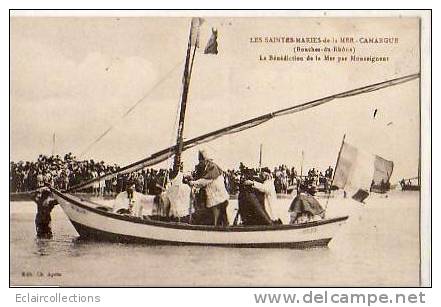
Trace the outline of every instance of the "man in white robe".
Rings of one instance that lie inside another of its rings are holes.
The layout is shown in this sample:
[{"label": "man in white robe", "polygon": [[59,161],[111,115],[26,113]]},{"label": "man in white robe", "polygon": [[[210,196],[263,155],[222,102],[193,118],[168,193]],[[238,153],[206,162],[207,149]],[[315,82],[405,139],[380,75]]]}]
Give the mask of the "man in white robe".
[{"label": "man in white robe", "polygon": [[164,192],[170,203],[170,207],[169,214],[170,217],[175,217],[179,218],[190,214],[189,205],[190,207],[190,202],[191,188],[187,185],[183,183],[183,175],[180,171],[175,178],[171,180],[171,185],[167,188],[165,192]]}]

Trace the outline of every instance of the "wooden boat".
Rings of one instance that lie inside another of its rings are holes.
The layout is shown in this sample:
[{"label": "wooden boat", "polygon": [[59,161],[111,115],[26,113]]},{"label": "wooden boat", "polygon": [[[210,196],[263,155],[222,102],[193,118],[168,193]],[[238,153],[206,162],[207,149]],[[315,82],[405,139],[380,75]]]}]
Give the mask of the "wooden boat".
[{"label": "wooden boat", "polygon": [[404,184],[406,185],[401,186],[401,190],[404,191],[417,191],[421,190],[421,187],[418,185],[408,184]]},{"label": "wooden boat", "polygon": [[285,225],[251,226],[207,226],[161,221],[118,214],[98,209],[100,205],[72,195],[72,192],[80,191],[91,186],[97,181],[107,180],[119,175],[131,173],[157,164],[174,156],[174,171],[179,170],[181,153],[186,150],[226,135],[230,135],[262,124],[277,117],[291,114],[319,106],[339,98],[343,98],[370,92],[403,83],[418,78],[419,74],[410,75],[362,87],[276,111],[260,116],[199,136],[187,140],[183,139],[185,112],[191,74],[197,47],[199,22],[197,18],[192,20],[187,50],[183,81],[183,86],[180,109],[177,138],[175,145],[155,153],[146,158],[121,168],[115,172],[106,174],[77,185],[64,192],[52,189],[53,194],[79,234],[82,239],[104,240],[120,242],[139,242],[151,244],[183,244],[217,246],[250,247],[280,247],[301,248],[325,246],[331,241],[337,231],[349,217],[344,216],[301,224]]},{"label": "wooden boat", "polygon": [[404,191],[420,191],[420,185],[414,184],[405,184],[401,186],[403,192]]},{"label": "wooden boat", "polygon": [[193,225],[182,223],[165,222],[117,214],[100,210],[95,203],[52,189],[53,195],[64,211],[82,239],[130,243],[166,244],[177,245],[199,245],[237,247],[257,247],[266,248],[270,247],[283,248],[306,248],[327,246],[337,231],[349,217],[347,216],[340,217],[302,224],[286,225],[254,226],[215,226]]},{"label": "wooden boat", "polygon": [[411,177],[413,178],[402,179],[400,182],[400,184],[402,191],[420,191],[420,181],[419,177]]}]

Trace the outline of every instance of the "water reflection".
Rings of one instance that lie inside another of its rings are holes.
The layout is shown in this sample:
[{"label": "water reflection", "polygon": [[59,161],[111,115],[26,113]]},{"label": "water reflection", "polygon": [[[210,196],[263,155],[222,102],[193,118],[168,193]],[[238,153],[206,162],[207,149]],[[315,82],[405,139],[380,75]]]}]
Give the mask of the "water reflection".
[{"label": "water reflection", "polygon": [[45,239],[37,238],[35,239],[36,247],[36,251],[33,253],[41,256],[46,256],[50,254],[51,254],[50,248],[51,249],[52,249],[51,244],[51,239]]},{"label": "water reflection", "polygon": [[76,245],[77,247],[79,244],[75,242],[79,239],[76,237],[64,235],[60,235],[58,236],[54,236],[51,238],[41,238],[35,237],[34,241],[35,243],[35,249],[34,254],[41,256],[46,256],[59,254],[63,254],[71,256],[78,256]]}]

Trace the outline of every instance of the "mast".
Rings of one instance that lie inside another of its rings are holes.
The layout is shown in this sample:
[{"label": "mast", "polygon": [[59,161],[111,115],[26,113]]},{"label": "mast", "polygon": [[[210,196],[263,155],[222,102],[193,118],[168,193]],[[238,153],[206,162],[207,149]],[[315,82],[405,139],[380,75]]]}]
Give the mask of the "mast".
[{"label": "mast", "polygon": [[[334,169],[333,170],[333,174],[330,185],[329,186],[329,195],[330,195],[334,181],[337,168],[339,164],[340,159],[342,150],[344,145],[345,141],[346,134],[344,134],[342,140],[340,148],[338,154]],[[327,203],[326,204],[327,206]]]},{"label": "mast", "polygon": [[332,180],[331,181],[330,187],[331,189],[334,181],[334,180],[337,167],[340,159],[341,153],[342,150],[344,145],[346,134],[344,134],[343,137],[339,151],[336,162],[333,172]]},{"label": "mast", "polygon": [[[180,170],[181,160],[181,156],[183,149],[183,138],[186,108],[189,89],[190,80],[193,66],[196,49],[198,47],[199,35],[200,18],[193,18],[191,24],[189,37],[187,49],[186,58],[183,76],[183,88],[180,107],[180,111],[176,143],[176,149],[174,158],[173,169],[172,177],[176,176]],[[192,47],[194,48],[192,53]]]},{"label": "mast", "polygon": [[329,187],[328,195],[325,206],[325,210],[326,212],[327,208],[330,196],[331,196],[332,188],[334,181],[336,170],[338,166],[339,161],[341,156],[341,154],[345,141],[346,134],[344,134],[338,154],[335,166],[333,171],[333,175]]}]

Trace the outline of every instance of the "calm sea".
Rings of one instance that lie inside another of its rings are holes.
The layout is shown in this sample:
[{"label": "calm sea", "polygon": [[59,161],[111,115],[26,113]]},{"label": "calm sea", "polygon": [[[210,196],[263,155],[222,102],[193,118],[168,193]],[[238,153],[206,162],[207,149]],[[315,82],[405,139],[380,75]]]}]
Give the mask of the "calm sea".
[{"label": "calm sea", "polygon": [[[86,242],[77,240],[77,233],[58,205],[53,213],[53,226],[54,238],[50,240],[39,240],[35,238],[34,219],[36,208],[34,202],[10,202],[10,271],[11,285],[111,286],[419,286],[419,213],[418,192],[393,191],[387,195],[373,195],[368,198],[368,203],[364,205],[336,196],[328,201],[328,216],[349,215],[349,220],[331,242],[328,248],[302,250],[284,249],[256,249],[244,248],[151,246],[108,243]],[[286,221],[290,199],[279,199],[274,213]],[[236,201],[231,201],[229,214],[233,217]]]}]

